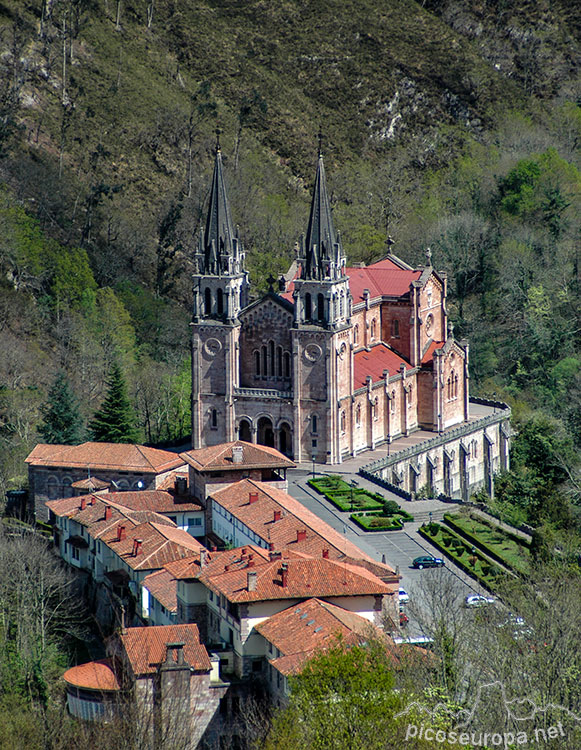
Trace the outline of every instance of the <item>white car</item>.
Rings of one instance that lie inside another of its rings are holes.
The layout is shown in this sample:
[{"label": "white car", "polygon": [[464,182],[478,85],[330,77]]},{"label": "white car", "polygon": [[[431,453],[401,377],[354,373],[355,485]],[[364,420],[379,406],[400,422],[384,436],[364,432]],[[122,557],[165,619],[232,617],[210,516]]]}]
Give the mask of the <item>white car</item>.
[{"label": "white car", "polygon": [[473,594],[466,597],[465,602],[465,607],[481,607],[486,605],[495,603],[495,598],[483,595],[477,594]]},{"label": "white car", "polygon": [[405,603],[409,601],[409,596],[407,592],[401,587],[399,589],[399,603],[401,604]]}]

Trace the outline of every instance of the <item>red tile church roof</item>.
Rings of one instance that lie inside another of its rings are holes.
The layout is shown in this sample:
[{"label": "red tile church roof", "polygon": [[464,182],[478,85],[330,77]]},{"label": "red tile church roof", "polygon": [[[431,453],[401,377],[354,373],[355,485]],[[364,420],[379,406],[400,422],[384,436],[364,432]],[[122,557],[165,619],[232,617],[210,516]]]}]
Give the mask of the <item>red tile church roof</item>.
[{"label": "red tile church roof", "polygon": [[164,472],[183,465],[183,460],[175,453],[134,444],[88,442],[74,446],[38,444],[24,461],[34,466],[39,466],[88,469],[104,471],[123,471],[155,474]]},{"label": "red tile church roof", "polygon": [[402,364],[409,368],[411,365],[383,343],[379,343],[368,350],[362,350],[354,354],[354,389],[366,386],[366,376],[371,376],[374,383],[382,379],[384,370],[388,370],[390,375],[394,375],[399,371]]},{"label": "red tile church roof", "polygon": [[70,668],[64,673],[63,678],[69,685],[79,688],[102,692],[110,692],[120,690],[120,685],[114,671],[113,670],[109,658],[96,661],[89,662]]},{"label": "red tile church roof", "polygon": [[346,267],[346,273],[349,277],[349,283],[354,305],[364,300],[363,294],[365,289],[369,290],[371,298],[383,296],[400,297],[408,293],[412,282],[421,276],[421,271],[406,270],[395,267],[388,268],[383,265],[386,261],[366,267]]}]

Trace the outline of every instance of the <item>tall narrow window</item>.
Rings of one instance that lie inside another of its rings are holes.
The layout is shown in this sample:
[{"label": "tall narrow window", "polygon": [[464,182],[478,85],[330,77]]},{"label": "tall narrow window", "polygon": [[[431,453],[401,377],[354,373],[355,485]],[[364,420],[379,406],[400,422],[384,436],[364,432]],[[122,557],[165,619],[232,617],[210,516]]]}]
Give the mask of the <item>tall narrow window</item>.
[{"label": "tall narrow window", "polygon": [[451,400],[452,396],[451,395],[451,379],[452,378],[448,377],[447,382],[447,399],[450,400]]},{"label": "tall narrow window", "polygon": [[267,348],[264,344],[261,348],[262,360],[262,375],[266,377],[268,373],[267,368]]},{"label": "tall narrow window", "polygon": [[359,327],[360,326],[356,325],[354,327],[354,344],[356,345],[358,344],[359,336]]},{"label": "tall narrow window", "polygon": [[214,428],[218,427],[217,426],[217,410],[212,408],[211,413],[211,426]]},{"label": "tall narrow window", "polygon": [[277,375],[278,377],[282,377],[282,347],[278,346],[280,347],[277,347]]},{"label": "tall narrow window", "polygon": [[454,398],[457,398],[458,396],[458,374],[454,375]]},{"label": "tall narrow window", "polygon": [[287,351],[284,354],[284,377],[286,378],[290,378],[290,355]]},{"label": "tall narrow window", "polygon": [[210,316],[211,312],[212,303],[211,296],[211,292],[210,288],[206,288],[205,291],[205,314]]},{"label": "tall narrow window", "polygon": [[317,298],[318,316],[319,321],[325,321],[325,304],[324,295],[321,293],[319,293]]},{"label": "tall narrow window", "polygon": [[391,394],[390,405],[390,410],[392,414],[394,414],[396,410],[396,397],[395,390],[393,390]]},{"label": "tall narrow window", "polygon": [[254,352],[255,370],[255,374],[256,376],[260,376],[260,354],[259,350]]},{"label": "tall narrow window", "polygon": [[374,318],[371,322],[371,338],[373,341],[376,337],[376,319]]},{"label": "tall narrow window", "polygon": [[272,340],[269,343],[269,360],[270,368],[269,366],[270,375],[273,376],[275,375],[275,346]]},{"label": "tall narrow window", "polygon": [[340,297],[340,302],[339,313],[340,317],[343,317],[344,313],[344,294],[345,293],[341,292]]},{"label": "tall narrow window", "polygon": [[311,420],[311,427],[312,433],[317,433],[318,421],[317,415],[313,414]]},{"label": "tall narrow window", "polygon": [[361,407],[359,403],[356,408],[355,417],[357,427],[358,426],[360,426],[361,422]]},{"label": "tall narrow window", "polygon": [[391,323],[391,337],[394,338],[399,338],[400,334],[399,329],[399,321],[395,319],[393,319]]},{"label": "tall narrow window", "polygon": [[304,314],[305,316],[305,320],[311,320],[312,316],[312,309],[311,296],[308,292],[305,296],[305,310]]},{"label": "tall narrow window", "polygon": [[340,417],[340,428],[342,433],[344,433],[346,429],[346,418],[345,413],[346,412],[342,411]]},{"label": "tall narrow window", "polygon": [[222,289],[218,289],[217,294],[217,314],[222,315],[224,311],[224,302],[223,293]]}]

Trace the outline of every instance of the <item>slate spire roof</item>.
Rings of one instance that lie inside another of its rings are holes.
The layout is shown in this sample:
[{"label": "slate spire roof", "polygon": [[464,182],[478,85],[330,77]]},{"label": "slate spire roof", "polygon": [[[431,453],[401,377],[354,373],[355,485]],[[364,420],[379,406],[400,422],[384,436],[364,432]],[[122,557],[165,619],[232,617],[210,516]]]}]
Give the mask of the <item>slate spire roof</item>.
[{"label": "slate spire roof", "polygon": [[[320,146],[319,149],[318,162],[305,243],[305,262],[302,275],[303,279],[314,279],[335,278],[340,272],[342,254],[339,236],[335,232],[328,195],[323,157]],[[338,274],[334,273],[336,268]]]},{"label": "slate spire roof", "polygon": [[233,240],[235,236],[226,189],[224,178],[220,143],[217,139],[213,176],[205,228],[201,241],[204,263],[203,272],[207,274],[221,275],[221,256],[232,256],[234,252]]}]

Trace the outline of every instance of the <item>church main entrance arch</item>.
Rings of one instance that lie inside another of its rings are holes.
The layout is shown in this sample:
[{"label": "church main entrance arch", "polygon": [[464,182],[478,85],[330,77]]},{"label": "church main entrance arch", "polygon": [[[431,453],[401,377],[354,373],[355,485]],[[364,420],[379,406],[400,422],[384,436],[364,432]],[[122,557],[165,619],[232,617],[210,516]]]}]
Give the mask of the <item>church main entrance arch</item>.
[{"label": "church main entrance arch", "polygon": [[272,420],[268,417],[261,417],[258,421],[258,431],[257,440],[258,444],[270,447],[275,447],[274,440],[274,430]]},{"label": "church main entrance arch", "polygon": [[278,448],[280,452],[289,457],[292,457],[292,436],[291,429],[288,423],[284,422],[279,425],[279,435]]},{"label": "church main entrance arch", "polygon": [[250,422],[246,419],[242,419],[239,424],[238,439],[247,442],[252,442],[252,434]]}]

